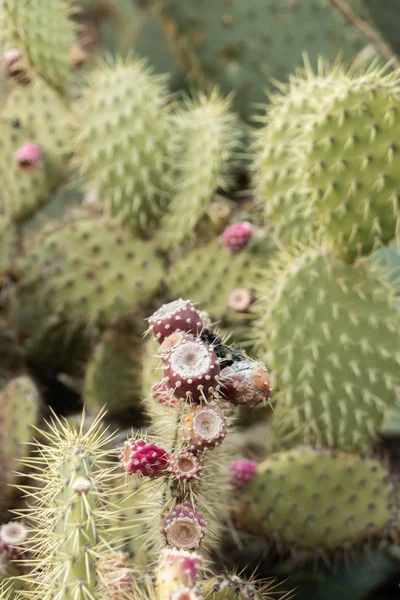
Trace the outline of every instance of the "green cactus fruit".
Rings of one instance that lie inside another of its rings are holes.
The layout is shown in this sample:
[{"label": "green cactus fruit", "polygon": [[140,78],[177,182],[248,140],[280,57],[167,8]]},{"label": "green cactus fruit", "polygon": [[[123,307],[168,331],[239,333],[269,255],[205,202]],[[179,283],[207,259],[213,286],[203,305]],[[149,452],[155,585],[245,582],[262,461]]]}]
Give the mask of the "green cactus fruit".
[{"label": "green cactus fruit", "polygon": [[299,441],[352,451],[367,447],[375,439],[386,412],[392,406],[400,404],[399,369],[400,358],[399,345],[400,317],[391,286],[362,264],[352,267],[330,255],[326,250],[318,248],[300,249],[299,254],[280,255],[265,275],[258,305],[255,309],[258,315],[253,332],[260,357],[276,376],[276,406],[273,423],[274,431],[279,443],[294,444]]},{"label": "green cactus fruit", "polygon": [[303,0],[297,3],[290,0],[254,0],[244,3],[239,0],[231,0],[228,5],[225,0],[205,0],[199,5],[196,1],[163,0],[162,5],[166,29],[175,42],[178,53],[189,71],[198,81],[209,80],[219,84],[224,92],[236,91],[236,108],[247,118],[253,111],[253,104],[264,100],[264,89],[272,79],[283,81],[301,62],[304,51],[308,53],[314,65],[321,56],[333,61],[340,52],[345,60],[351,61],[367,43],[360,32],[343,19],[337,11],[332,10],[329,0]]},{"label": "green cactus fruit", "polygon": [[29,444],[34,438],[34,426],[38,423],[40,408],[40,398],[38,390],[34,382],[28,377],[24,375],[13,379],[0,391],[1,418],[0,423],[0,511],[6,508],[13,492],[11,485],[15,484],[17,480],[17,472],[21,471],[20,461],[28,456],[30,450]]},{"label": "green cactus fruit", "polygon": [[[45,441],[37,445],[37,456],[25,462],[31,466],[34,481],[32,486],[27,486],[28,508],[23,512],[29,522],[35,541],[32,558],[36,560],[35,569],[27,577],[28,587],[22,593],[22,598],[41,597],[45,600],[52,598],[67,600],[84,600],[93,597],[96,588],[95,565],[97,558],[106,554],[109,547],[104,538],[117,510],[110,501],[110,493],[116,491],[119,473],[105,466],[110,456],[108,446],[110,435],[102,426],[102,413],[87,432],[83,432],[83,426],[75,429],[55,417],[48,431],[43,431]],[[40,503],[36,506],[35,501],[40,494]]]},{"label": "green cactus fruit", "polygon": [[81,218],[74,218],[53,225],[50,230],[44,229],[17,264],[17,268],[20,276],[19,291],[22,302],[31,302],[52,314],[72,323],[108,325],[112,325],[122,318],[133,314],[145,306],[158,291],[163,277],[163,265],[150,244],[132,238],[129,232],[121,230],[104,218],[96,218],[82,215]]},{"label": "green cactus fruit", "polygon": [[9,267],[10,263],[16,255],[18,251],[18,235],[14,224],[8,217],[0,215],[0,286],[1,284],[1,273]]},{"label": "green cactus fruit", "polygon": [[158,216],[165,203],[165,189],[167,173],[166,159],[168,152],[169,139],[165,108],[167,97],[165,77],[153,75],[145,61],[136,59],[130,62],[118,61],[114,64],[106,64],[91,74],[89,83],[83,94],[79,118],[79,130],[77,134],[75,162],[88,186],[96,188],[108,212],[135,229],[148,232],[150,223]]},{"label": "green cactus fruit", "polygon": [[390,241],[398,231],[399,205],[398,193],[399,181],[398,175],[400,162],[395,141],[400,132],[400,104],[398,98],[400,79],[398,72],[385,73],[376,69],[342,84],[329,93],[329,99],[318,113],[310,118],[305,117],[303,129],[304,133],[302,141],[295,149],[297,159],[304,174],[303,184],[309,191],[310,210],[315,221],[321,227],[326,245],[337,255],[347,261],[353,261],[357,256],[368,254],[375,246]]},{"label": "green cactus fruit", "polygon": [[288,452],[281,452],[268,457],[258,465],[257,473],[249,484],[240,494],[234,512],[238,525],[245,529],[279,539],[284,544],[308,551],[344,549],[377,539],[382,539],[398,528],[396,515],[395,494],[388,470],[375,459],[363,458],[358,455],[341,453],[334,454],[301,446]]},{"label": "green cactus fruit", "polygon": [[83,398],[88,409],[93,410],[98,410],[105,406],[109,414],[117,413],[128,408],[138,407],[140,391],[141,341],[141,336],[136,329],[128,323],[124,323],[117,327],[106,330],[94,351],[86,370],[83,394]]},{"label": "green cactus fruit", "polygon": [[343,66],[339,63],[330,68],[321,61],[318,65],[318,70],[314,73],[310,65],[306,65],[304,70],[291,77],[288,84],[280,86],[279,92],[269,97],[270,103],[264,106],[264,114],[257,119],[261,126],[254,130],[250,152],[253,158],[252,168],[257,200],[263,209],[266,223],[273,227],[280,243],[288,243],[312,236],[316,229],[315,224],[308,216],[305,204],[308,198],[298,186],[302,174],[299,170],[299,160],[294,149],[306,117],[314,115],[320,107],[347,77]]},{"label": "green cactus fruit", "polygon": [[172,122],[174,157],[171,162],[176,166],[176,172],[172,173],[173,185],[172,200],[162,221],[160,235],[163,244],[166,248],[178,246],[194,237],[197,226],[209,207],[216,194],[218,189],[228,192],[233,182],[233,166],[240,136],[240,132],[235,115],[231,111],[231,102],[229,98],[224,99],[215,88],[209,96],[200,92],[192,99],[186,99],[185,105],[172,116]]},{"label": "green cactus fruit", "polygon": [[39,75],[58,91],[64,93],[67,86],[71,69],[70,58],[70,48],[75,44],[77,39],[75,26],[71,18],[73,11],[73,0],[48,0],[44,3],[40,0],[3,0],[2,29],[2,43],[3,51],[12,48],[21,49],[33,72]]},{"label": "green cactus fruit", "polygon": [[17,123],[29,132],[30,138],[41,146],[46,156],[46,162],[50,184],[53,190],[60,182],[67,171],[67,160],[71,150],[71,144],[72,118],[66,104],[60,95],[39,78],[35,78],[27,85],[14,87],[9,95],[2,113],[4,118],[13,123]]},{"label": "green cactus fruit", "polygon": [[18,163],[16,156],[17,151],[26,143],[32,141],[30,130],[19,127],[15,123],[0,117],[0,175],[2,183],[2,192],[0,200],[0,210],[14,221],[21,222],[28,219],[42,206],[50,199],[51,187],[49,177],[49,171],[46,157],[30,171],[22,169]]}]

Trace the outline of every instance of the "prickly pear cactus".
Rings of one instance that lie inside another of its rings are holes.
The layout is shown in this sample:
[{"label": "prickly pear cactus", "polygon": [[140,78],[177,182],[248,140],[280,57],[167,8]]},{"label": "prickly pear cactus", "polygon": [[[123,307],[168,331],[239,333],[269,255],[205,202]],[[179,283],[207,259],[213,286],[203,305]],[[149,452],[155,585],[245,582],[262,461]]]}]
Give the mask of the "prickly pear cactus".
[{"label": "prickly pear cactus", "polygon": [[11,260],[16,256],[18,248],[18,235],[14,223],[7,216],[0,216],[0,273],[9,266]]},{"label": "prickly pear cactus", "polygon": [[399,372],[399,314],[392,288],[362,265],[351,267],[335,258],[322,248],[301,249],[297,257],[294,253],[279,257],[261,282],[264,292],[257,307],[258,317],[253,331],[259,350],[259,355],[277,375],[276,407],[272,426],[278,439],[292,445],[301,442],[355,451],[372,443],[388,409],[400,403]]},{"label": "prickly pear cactus", "polygon": [[258,465],[257,473],[241,494],[235,509],[238,522],[249,529],[278,539],[284,544],[311,551],[321,548],[332,550],[354,546],[375,538],[382,539],[399,530],[395,496],[389,473],[377,460],[344,453],[333,454],[301,446],[290,451],[271,455]]},{"label": "prickly pear cactus", "polygon": [[53,224],[49,230],[44,229],[30,248],[26,256],[21,258],[17,266],[20,276],[19,293],[22,305],[26,302],[33,302],[47,308],[48,312],[72,323],[111,325],[123,317],[133,314],[151,300],[158,290],[163,276],[163,268],[162,263],[150,244],[132,238],[130,234],[125,232],[103,218],[80,217]]}]

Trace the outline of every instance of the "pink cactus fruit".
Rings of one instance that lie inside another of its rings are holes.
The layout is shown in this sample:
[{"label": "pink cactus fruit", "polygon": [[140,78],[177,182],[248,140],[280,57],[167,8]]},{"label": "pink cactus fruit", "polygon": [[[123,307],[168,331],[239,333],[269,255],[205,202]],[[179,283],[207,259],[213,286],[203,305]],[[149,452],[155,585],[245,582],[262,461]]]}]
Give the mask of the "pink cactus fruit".
[{"label": "pink cactus fruit", "polygon": [[178,588],[182,586],[193,587],[200,572],[204,568],[203,560],[200,556],[193,552],[189,552],[184,550],[172,549],[166,549],[161,552],[158,566],[157,577],[164,587],[171,589]]},{"label": "pink cactus fruit", "polygon": [[231,463],[229,469],[231,477],[231,482],[235,487],[239,488],[243,488],[247,486],[256,474],[257,468],[257,463],[254,461],[246,459],[240,459]]},{"label": "pink cactus fruit", "polygon": [[236,361],[230,366],[223,369],[220,374],[221,392],[233,405],[245,404],[253,406],[270,400],[272,392],[268,370],[264,364],[260,362],[251,360]]},{"label": "pink cactus fruit", "polygon": [[236,223],[227,227],[222,234],[221,239],[222,245],[233,253],[237,253],[244,249],[249,243],[252,237],[253,227],[251,223],[247,221],[241,221],[243,222]]},{"label": "pink cactus fruit", "polygon": [[174,397],[172,391],[168,387],[164,381],[155,383],[152,387],[151,392],[151,397],[158,402],[162,404],[171,408],[177,408],[179,405],[179,400]]},{"label": "pink cactus fruit", "polygon": [[193,408],[184,415],[181,426],[181,435],[189,447],[194,451],[214,448],[222,443],[227,434],[227,421],[225,416],[221,409],[214,404],[204,406],[200,406]]},{"label": "pink cactus fruit", "polygon": [[9,561],[18,559],[26,543],[28,536],[28,532],[26,528],[22,523],[16,521],[13,521],[3,524],[0,529],[0,560]]},{"label": "pink cactus fruit", "polygon": [[255,298],[251,290],[244,288],[237,288],[230,293],[228,297],[228,308],[236,313],[248,313],[251,306],[254,302]]},{"label": "pink cactus fruit", "polygon": [[33,142],[25,142],[16,152],[16,160],[19,166],[22,170],[26,172],[30,172],[39,167],[41,163],[43,158],[43,154],[41,148],[37,143]]},{"label": "pink cactus fruit", "polygon": [[120,455],[121,466],[129,473],[140,473],[145,476],[154,477],[164,473],[168,467],[169,455],[167,451],[153,443],[149,443],[142,439],[128,439],[125,443]]},{"label": "pink cactus fruit", "polygon": [[187,481],[198,479],[203,469],[203,462],[194,454],[186,450],[181,450],[170,455],[169,469],[173,477],[178,480]]},{"label": "pink cactus fruit", "polygon": [[206,532],[206,521],[201,513],[188,503],[177,505],[165,516],[163,524],[163,534],[167,544],[176,548],[186,550],[191,550],[199,546]]},{"label": "pink cactus fruit", "polygon": [[170,596],[169,600],[204,600],[204,597],[195,590],[187,587],[181,587],[174,591]]},{"label": "pink cactus fruit", "polygon": [[220,372],[219,360],[212,347],[206,344],[199,339],[186,340],[172,348],[166,360],[164,369],[168,387],[174,391],[174,395],[179,398],[195,401],[200,401],[207,398],[214,390],[218,389],[218,385],[217,378]]},{"label": "pink cactus fruit", "polygon": [[189,300],[178,299],[162,306],[149,318],[150,328],[155,339],[160,343],[167,337],[176,331],[181,331],[197,335],[201,330],[203,326],[202,317],[200,313]]}]

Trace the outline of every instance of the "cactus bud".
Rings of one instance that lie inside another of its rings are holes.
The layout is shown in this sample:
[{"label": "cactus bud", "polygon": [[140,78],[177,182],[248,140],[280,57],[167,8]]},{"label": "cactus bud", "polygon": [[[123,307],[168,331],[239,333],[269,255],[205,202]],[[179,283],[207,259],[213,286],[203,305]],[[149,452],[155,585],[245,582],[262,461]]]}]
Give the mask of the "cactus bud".
[{"label": "cactus bud", "polygon": [[15,47],[4,52],[2,58],[2,64],[3,70],[7,77],[11,79],[15,79],[19,83],[25,84],[29,83],[30,79],[28,73],[27,64],[23,55],[21,51]]},{"label": "cactus bud", "polygon": [[223,412],[215,405],[207,405],[209,406],[197,407],[187,412],[183,419],[181,427],[181,435],[192,450],[202,450],[208,448],[214,448],[223,442],[227,433],[227,421]]},{"label": "cactus bud", "polygon": [[166,362],[165,373],[168,387],[174,390],[175,396],[185,399],[188,397],[194,401],[199,401],[212,391],[217,388],[217,380],[220,370],[218,358],[213,349],[209,346],[198,339],[186,340],[171,349],[171,351],[165,361]]},{"label": "cactus bud", "polygon": [[166,516],[163,523],[163,534],[168,545],[181,549],[188,550],[198,547],[206,532],[206,523],[204,517],[193,507],[187,503],[176,505]]},{"label": "cactus bud", "polygon": [[0,531],[0,559],[7,561],[19,559],[20,554],[20,550],[24,545],[27,539],[28,535],[27,529],[25,527],[22,523],[12,521],[1,526]]},{"label": "cactus bud", "polygon": [[222,245],[233,253],[237,253],[244,249],[249,243],[252,235],[253,228],[250,222],[244,221],[242,222],[236,223],[226,228],[223,233],[221,237]]},{"label": "cactus bud", "polygon": [[248,313],[250,306],[254,303],[255,299],[253,294],[250,289],[243,288],[234,289],[229,295],[228,300],[228,306],[231,311],[238,313]]},{"label": "cactus bud", "polygon": [[203,465],[199,458],[190,452],[185,450],[171,454],[170,458],[169,467],[170,471],[174,478],[186,481],[198,478],[203,469]]},{"label": "cactus bud", "polygon": [[172,390],[170,390],[164,381],[156,383],[152,386],[151,393],[151,397],[155,400],[164,405],[172,408],[176,408],[179,406],[179,402],[173,395]]},{"label": "cactus bud", "polygon": [[250,360],[244,360],[233,363],[221,371],[220,381],[221,381],[222,394],[234,405],[245,404],[252,406],[259,404],[264,401],[269,401],[272,392],[271,388],[269,375],[267,369],[263,363]]},{"label": "cactus bud", "polygon": [[125,442],[124,447],[120,455],[121,464],[124,469],[130,473],[140,473],[145,476],[153,477],[161,474],[167,469],[168,465],[169,455],[167,451],[155,444],[149,443],[142,439],[138,440],[130,439]]},{"label": "cactus bud", "polygon": [[18,149],[15,156],[19,166],[24,172],[29,172],[37,168],[41,164],[43,156],[42,151],[39,145],[34,142],[26,142]]},{"label": "cactus bud", "polygon": [[197,335],[201,330],[203,325],[200,313],[195,308],[191,302],[187,300],[179,299],[162,306],[149,318],[150,327],[156,340],[160,343],[167,337],[176,331],[181,331]]},{"label": "cactus bud", "polygon": [[231,464],[229,468],[231,475],[231,482],[235,487],[242,488],[247,486],[256,474],[257,468],[257,462],[250,460],[241,459],[235,461]]}]

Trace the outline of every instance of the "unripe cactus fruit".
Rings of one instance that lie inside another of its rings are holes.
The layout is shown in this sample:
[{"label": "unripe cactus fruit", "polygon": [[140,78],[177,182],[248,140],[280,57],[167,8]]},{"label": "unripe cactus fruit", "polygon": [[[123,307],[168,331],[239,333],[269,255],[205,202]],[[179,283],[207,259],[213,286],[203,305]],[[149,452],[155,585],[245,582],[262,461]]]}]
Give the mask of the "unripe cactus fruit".
[{"label": "unripe cactus fruit", "polygon": [[228,249],[233,253],[239,252],[245,248],[249,243],[251,239],[253,229],[252,224],[246,221],[242,222],[236,223],[226,228],[221,237],[222,245]]},{"label": "unripe cactus fruit", "polygon": [[7,561],[19,559],[21,555],[21,551],[27,540],[28,536],[28,532],[26,528],[21,522],[12,521],[1,526],[0,531],[0,561],[4,560]]},{"label": "unripe cactus fruit", "polygon": [[157,571],[157,590],[159,600],[169,599],[173,593],[183,588],[192,588],[195,584],[200,571],[203,569],[203,559],[197,554],[183,550],[171,549],[166,549],[161,552],[158,564]]},{"label": "unripe cactus fruit", "polygon": [[203,450],[209,448],[214,448],[222,443],[227,434],[227,421],[223,412],[215,405],[210,405],[206,406],[196,407],[186,413],[183,419],[181,427],[181,436],[192,450]]},{"label": "unripe cactus fruit", "polygon": [[192,453],[186,450],[182,450],[171,454],[169,464],[169,469],[172,475],[176,479],[186,481],[197,479],[200,475],[203,469],[203,465],[200,459]]},{"label": "unripe cactus fruit", "polygon": [[198,334],[203,326],[201,316],[190,301],[179,299],[162,306],[149,318],[150,327],[156,340],[161,344],[165,339],[176,331],[180,331],[194,334]]},{"label": "unripe cactus fruit", "polygon": [[221,389],[221,393],[234,405],[243,404],[254,406],[264,402],[268,402],[271,396],[272,391],[268,371],[263,363],[251,360],[244,360],[235,362],[231,366],[223,368],[220,375]]},{"label": "unripe cactus fruit", "polygon": [[167,451],[153,443],[149,443],[142,439],[137,440],[133,439],[129,439],[125,443],[124,447],[120,455],[121,465],[128,473],[140,473],[145,476],[153,477],[161,474],[167,469],[169,458]]},{"label": "unripe cactus fruit", "polygon": [[16,160],[20,168],[24,171],[29,172],[40,166],[42,162],[43,158],[43,154],[41,148],[37,143],[33,142],[26,142],[16,151]]},{"label": "unripe cactus fruit", "polygon": [[231,464],[229,468],[231,476],[230,478],[233,485],[239,488],[245,487],[248,485],[255,475],[257,470],[257,464],[255,461],[243,459],[240,459],[235,461]]},{"label": "unripe cactus fruit", "polygon": [[212,348],[198,339],[184,341],[171,349],[171,350],[165,361],[166,364],[164,368],[168,387],[174,391],[174,395],[185,400],[188,397],[194,401],[199,401],[207,396],[218,387],[217,377],[220,371],[219,362],[217,356]]},{"label": "unripe cactus fruit", "polygon": [[251,305],[254,303],[255,299],[252,291],[246,288],[237,288],[232,291],[229,295],[228,300],[228,306],[231,311],[238,313],[248,313]]},{"label": "unripe cactus fruit", "polygon": [[165,516],[163,524],[163,534],[168,545],[181,549],[186,550],[197,548],[200,544],[206,532],[206,523],[203,515],[187,502],[176,506]]}]

